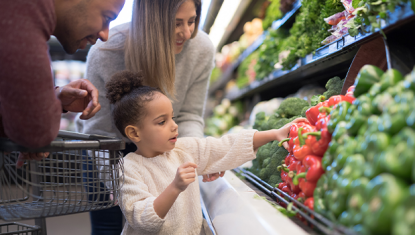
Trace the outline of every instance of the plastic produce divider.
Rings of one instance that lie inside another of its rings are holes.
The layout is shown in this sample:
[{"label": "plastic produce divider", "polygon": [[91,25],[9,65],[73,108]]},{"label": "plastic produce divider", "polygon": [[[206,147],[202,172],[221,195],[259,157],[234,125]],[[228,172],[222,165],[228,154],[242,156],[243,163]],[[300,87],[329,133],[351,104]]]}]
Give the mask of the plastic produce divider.
[{"label": "plastic produce divider", "polygon": [[[281,201],[287,205],[291,202],[296,205],[293,205],[293,210],[298,213],[310,223],[312,224],[322,232],[325,234],[335,235],[339,234],[352,235],[356,235],[356,233],[343,226],[336,225],[327,219],[323,216],[311,210],[302,203],[296,200],[284,192],[277,188],[273,187],[252,173],[244,169],[237,167],[239,168],[233,169],[236,173],[240,174],[256,186],[275,200],[277,199]],[[282,194],[278,195],[275,191],[276,191]]]}]

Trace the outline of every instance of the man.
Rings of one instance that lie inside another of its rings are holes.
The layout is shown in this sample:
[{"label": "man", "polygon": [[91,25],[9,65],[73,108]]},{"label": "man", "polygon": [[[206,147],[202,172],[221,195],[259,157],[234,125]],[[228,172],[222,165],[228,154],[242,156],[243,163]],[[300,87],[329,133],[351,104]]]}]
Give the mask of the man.
[{"label": "man", "polygon": [[90,119],[101,109],[98,100],[98,91],[86,78],[74,81],[63,87],[54,87],[47,42],[52,34],[57,37],[66,52],[73,55],[78,49],[84,49],[88,43],[94,44],[98,38],[105,42],[108,38],[109,23],[116,18],[123,6],[125,0],[1,0],[0,5],[0,25],[1,29],[0,40],[0,135],[5,135],[17,143],[30,148],[42,147],[50,143],[57,135],[60,123],[61,113],[66,111],[77,112],[82,112],[81,119]]}]

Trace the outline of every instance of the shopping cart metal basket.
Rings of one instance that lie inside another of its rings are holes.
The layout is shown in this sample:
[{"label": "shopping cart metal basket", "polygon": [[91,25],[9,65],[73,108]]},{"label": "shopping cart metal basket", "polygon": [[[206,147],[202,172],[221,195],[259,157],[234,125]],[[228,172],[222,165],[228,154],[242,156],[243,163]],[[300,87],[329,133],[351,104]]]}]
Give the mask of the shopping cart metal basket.
[{"label": "shopping cart metal basket", "polygon": [[15,222],[9,222],[11,223],[6,223],[0,224],[0,234],[5,235],[41,235],[41,229],[39,226],[35,225],[26,225],[21,223]]},{"label": "shopping cart metal basket", "polygon": [[[125,149],[125,144],[122,140],[98,135],[89,135],[64,131],[60,131],[57,139],[47,146],[39,149],[29,149],[21,146],[7,139],[0,139],[0,218],[7,221],[14,220],[40,218],[63,215],[109,208],[115,205],[124,180],[122,155],[119,151]],[[16,164],[20,152],[48,152],[49,156],[39,161],[27,161],[21,168],[17,169]]]}]

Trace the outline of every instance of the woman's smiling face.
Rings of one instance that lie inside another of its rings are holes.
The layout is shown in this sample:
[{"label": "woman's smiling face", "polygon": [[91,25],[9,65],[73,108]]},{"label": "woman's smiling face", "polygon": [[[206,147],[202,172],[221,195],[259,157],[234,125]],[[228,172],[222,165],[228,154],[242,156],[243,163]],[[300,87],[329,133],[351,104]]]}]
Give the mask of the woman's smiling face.
[{"label": "woman's smiling face", "polygon": [[194,3],[193,0],[187,0],[180,6],[176,14],[175,35],[175,54],[179,54],[182,50],[185,42],[190,39],[195,29],[196,13],[196,8]]}]

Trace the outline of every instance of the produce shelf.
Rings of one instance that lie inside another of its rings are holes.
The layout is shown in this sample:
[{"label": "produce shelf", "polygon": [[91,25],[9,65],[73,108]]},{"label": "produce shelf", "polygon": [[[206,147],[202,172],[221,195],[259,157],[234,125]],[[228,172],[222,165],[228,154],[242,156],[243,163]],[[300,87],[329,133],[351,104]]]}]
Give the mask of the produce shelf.
[{"label": "produce shelf", "polygon": [[[241,89],[229,92],[225,97],[232,101],[251,96],[257,93],[275,86],[287,84],[289,82],[294,82],[306,79],[315,74],[338,69],[339,67],[343,67],[351,61],[355,55],[360,45],[372,40],[380,35],[379,31],[372,33],[360,33],[354,37],[347,35],[331,43],[316,50],[315,54],[310,54],[303,58],[299,59],[297,65],[290,70],[276,70],[262,80],[257,80],[253,82],[248,86]],[[390,15],[388,22],[382,20],[382,29],[385,33],[404,25],[414,20],[415,18],[414,12],[412,11],[410,3],[409,3],[397,8],[393,13],[389,13]],[[368,26],[366,31],[370,30]]]},{"label": "produce shelf", "polygon": [[[268,32],[264,30],[264,33],[260,36],[246,49],[242,53],[235,62],[230,65],[229,66],[222,75],[215,83],[210,86],[209,91],[209,95],[211,95],[217,90],[223,88],[226,84],[231,78],[233,73],[243,60],[244,60],[252,53],[260,47],[264,40]],[[294,19],[295,15],[301,6],[301,1],[299,0],[293,4],[293,9],[285,14],[283,18],[280,19],[273,22],[271,28],[275,30],[281,27],[289,21],[289,20]]]},{"label": "produce shelf", "polygon": [[330,221],[323,216],[311,210],[298,201],[293,198],[284,192],[277,188],[273,187],[252,173],[242,168],[239,167],[232,170],[242,176],[273,199],[278,202],[282,202],[286,205],[293,203],[292,210],[296,212],[302,216],[308,223],[324,234],[329,235],[357,235],[355,232],[343,226],[335,224]]}]

